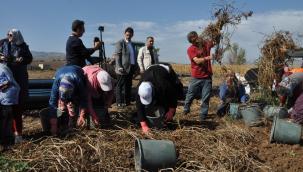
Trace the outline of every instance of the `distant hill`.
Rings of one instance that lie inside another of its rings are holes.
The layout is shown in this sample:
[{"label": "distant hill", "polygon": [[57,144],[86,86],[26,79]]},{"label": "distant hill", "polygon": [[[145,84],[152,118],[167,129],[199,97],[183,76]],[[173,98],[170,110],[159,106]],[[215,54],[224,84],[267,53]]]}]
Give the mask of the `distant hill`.
[{"label": "distant hill", "polygon": [[61,59],[59,60],[64,60],[65,58],[65,53],[53,52],[45,52],[35,51],[31,51],[32,55],[33,55],[34,61],[38,60],[51,61],[55,59],[57,60]]}]

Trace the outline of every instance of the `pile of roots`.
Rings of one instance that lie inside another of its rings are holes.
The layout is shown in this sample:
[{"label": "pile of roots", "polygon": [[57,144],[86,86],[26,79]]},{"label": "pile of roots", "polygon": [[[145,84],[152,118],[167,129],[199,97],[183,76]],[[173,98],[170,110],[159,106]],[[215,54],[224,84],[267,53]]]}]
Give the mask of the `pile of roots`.
[{"label": "pile of roots", "polygon": [[295,42],[292,37],[291,33],[287,31],[276,31],[270,35],[266,36],[264,40],[263,46],[261,48],[261,55],[258,62],[259,75],[258,80],[260,86],[264,89],[271,89],[275,79],[277,82],[281,79],[281,75],[283,72],[283,67],[285,63],[287,50],[292,50],[296,48],[297,47]]}]

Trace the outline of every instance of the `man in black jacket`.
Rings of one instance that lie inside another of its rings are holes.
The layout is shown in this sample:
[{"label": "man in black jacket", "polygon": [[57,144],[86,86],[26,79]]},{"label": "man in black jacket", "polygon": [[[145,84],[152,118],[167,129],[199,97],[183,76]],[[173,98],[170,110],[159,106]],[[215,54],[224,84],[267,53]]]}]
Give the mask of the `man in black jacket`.
[{"label": "man in black jacket", "polygon": [[100,48],[101,44],[101,42],[95,42],[93,48],[86,48],[80,38],[84,33],[85,32],[84,21],[78,20],[74,20],[72,24],[72,33],[69,37],[66,44],[66,57],[67,65],[76,65],[82,68],[83,67],[86,65],[85,60],[85,59],[89,60],[90,56],[97,50]]},{"label": "man in black jacket", "polygon": [[144,72],[140,81],[138,85],[138,92],[136,100],[137,113],[139,121],[143,131],[145,134],[149,133],[149,127],[146,121],[147,121],[146,116],[150,115],[160,108],[164,110],[163,117],[164,123],[172,120],[174,115],[176,111],[177,103],[178,98],[183,98],[183,85],[170,65],[166,64],[157,64],[151,66]]}]

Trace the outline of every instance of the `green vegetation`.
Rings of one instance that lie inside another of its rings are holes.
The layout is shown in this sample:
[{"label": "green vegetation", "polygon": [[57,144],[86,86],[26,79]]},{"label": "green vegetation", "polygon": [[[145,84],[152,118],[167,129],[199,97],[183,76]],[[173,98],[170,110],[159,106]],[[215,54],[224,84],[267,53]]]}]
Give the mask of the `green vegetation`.
[{"label": "green vegetation", "polygon": [[20,172],[27,171],[29,168],[28,163],[19,161],[11,160],[6,158],[1,155],[0,156],[0,172],[11,171],[16,172]]}]

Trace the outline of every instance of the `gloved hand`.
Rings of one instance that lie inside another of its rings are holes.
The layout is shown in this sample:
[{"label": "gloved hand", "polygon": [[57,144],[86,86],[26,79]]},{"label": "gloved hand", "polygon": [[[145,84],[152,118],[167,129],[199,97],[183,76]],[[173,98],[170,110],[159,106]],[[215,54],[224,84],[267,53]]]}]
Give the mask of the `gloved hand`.
[{"label": "gloved hand", "polygon": [[120,68],[117,70],[121,73],[124,73],[126,71],[122,68]]},{"label": "gloved hand", "polygon": [[67,109],[69,114],[71,117],[75,116],[75,107],[73,103],[71,102],[70,101],[67,105]]},{"label": "gloved hand", "polygon": [[92,116],[92,119],[95,125],[98,126],[100,123],[99,119],[95,116]]},{"label": "gloved hand", "polygon": [[143,134],[149,134],[150,130],[150,129],[145,121],[141,121],[143,122],[140,122]]},{"label": "gloved hand", "polygon": [[15,62],[20,63],[24,62],[23,61],[23,57],[19,57],[17,58],[16,58]]},{"label": "gloved hand", "polygon": [[86,113],[86,109],[81,108],[80,110],[80,114],[78,120],[77,121],[77,125],[83,127],[85,124],[85,116],[87,112]]},{"label": "gloved hand", "polygon": [[58,109],[63,112],[67,111],[66,110],[66,105],[63,101],[59,99],[58,102]]},{"label": "gloved hand", "polygon": [[176,111],[176,108],[169,108],[169,109],[165,116],[165,122],[167,122],[172,121]]}]

